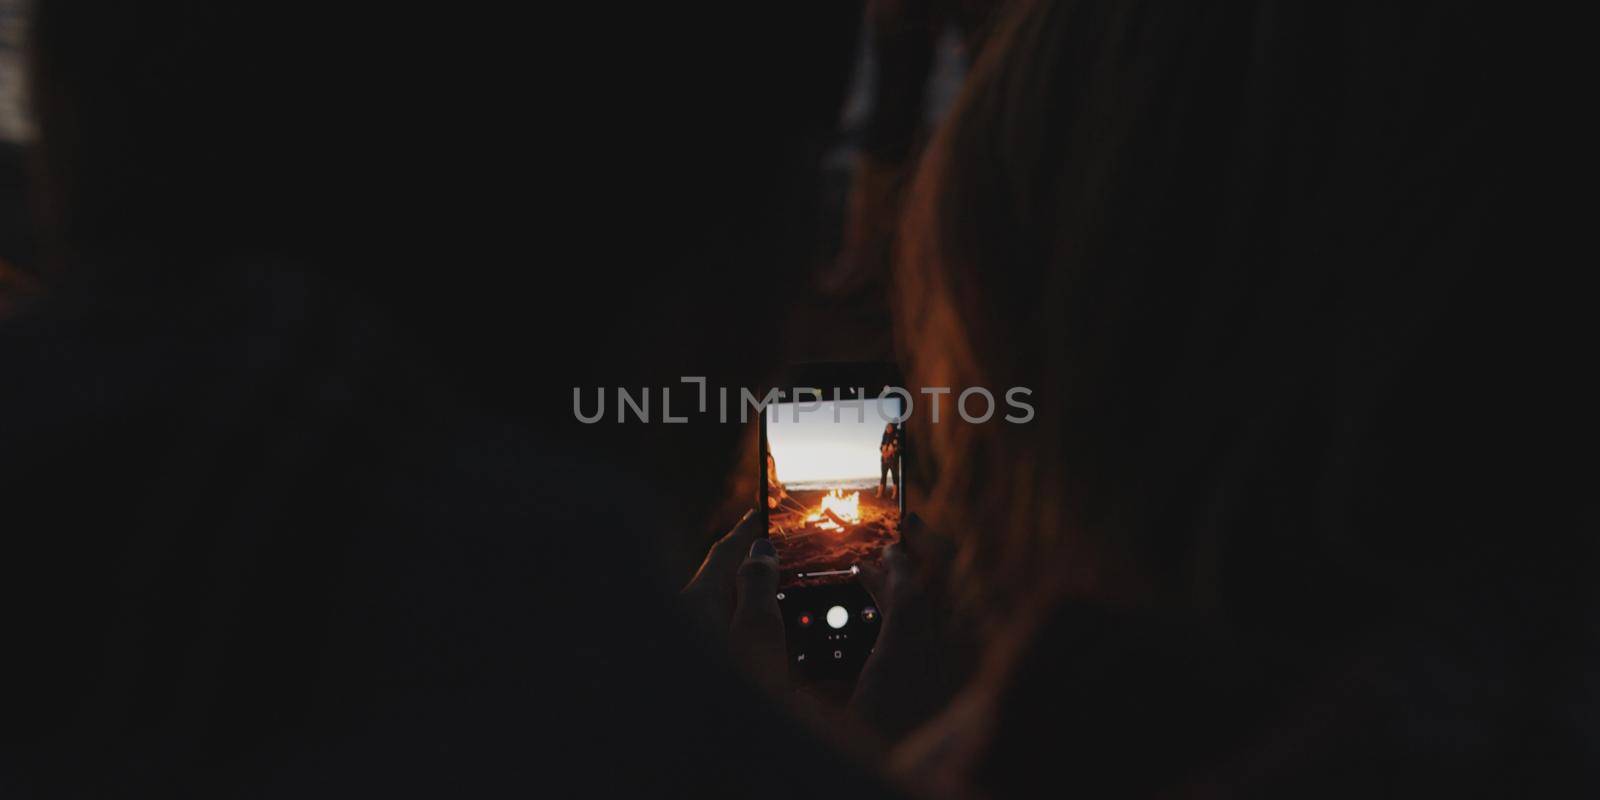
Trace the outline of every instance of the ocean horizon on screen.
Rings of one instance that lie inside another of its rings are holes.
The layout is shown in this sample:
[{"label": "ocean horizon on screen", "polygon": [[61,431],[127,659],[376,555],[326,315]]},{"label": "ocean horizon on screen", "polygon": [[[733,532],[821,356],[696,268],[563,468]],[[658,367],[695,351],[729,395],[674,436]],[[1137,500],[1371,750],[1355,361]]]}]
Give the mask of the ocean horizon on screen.
[{"label": "ocean horizon on screen", "polygon": [[837,488],[845,490],[874,489],[878,486],[879,478],[876,474],[858,477],[821,480],[789,482],[785,484],[788,489],[795,491],[828,490]]},{"label": "ocean horizon on screen", "polygon": [[877,486],[879,446],[886,425],[885,418],[897,418],[901,412],[901,398],[891,396],[867,401],[863,407],[831,401],[816,403],[784,403],[773,406],[766,419],[768,447],[775,460],[778,477],[787,485],[796,488],[843,488],[848,484],[858,486]]}]

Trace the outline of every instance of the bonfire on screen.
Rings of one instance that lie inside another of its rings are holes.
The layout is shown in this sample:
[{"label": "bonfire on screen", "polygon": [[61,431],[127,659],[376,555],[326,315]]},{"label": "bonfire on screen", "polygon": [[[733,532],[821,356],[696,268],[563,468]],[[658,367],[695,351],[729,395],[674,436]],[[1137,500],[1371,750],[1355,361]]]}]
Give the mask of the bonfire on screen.
[{"label": "bonfire on screen", "polygon": [[777,549],[781,572],[780,589],[852,581],[857,564],[878,564],[883,548],[897,539],[903,500],[900,483],[903,433],[896,420],[901,416],[900,397],[887,397],[859,404],[827,402],[773,404],[767,411],[766,495],[769,537]]}]

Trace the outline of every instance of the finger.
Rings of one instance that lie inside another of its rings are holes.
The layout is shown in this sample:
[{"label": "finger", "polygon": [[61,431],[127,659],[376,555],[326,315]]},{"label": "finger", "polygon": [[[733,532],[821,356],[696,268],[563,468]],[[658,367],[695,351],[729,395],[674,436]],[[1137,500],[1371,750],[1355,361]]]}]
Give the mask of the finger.
[{"label": "finger", "polygon": [[778,561],[775,549],[768,539],[757,539],[750,547],[748,556],[740,566],[737,572],[736,618],[747,617],[754,619],[770,617],[778,621],[781,627],[781,613],[776,598],[778,579]]},{"label": "finger", "polygon": [[889,605],[887,574],[881,567],[868,563],[860,563],[855,565],[857,570],[857,578],[872,598],[880,611]]},{"label": "finger", "polygon": [[885,548],[882,555],[883,570],[886,574],[888,587],[892,591],[910,578],[912,571],[908,550],[905,544],[897,542]]},{"label": "finger", "polygon": [[739,565],[745,558],[753,542],[763,533],[762,518],[754,509],[750,509],[731,530],[714,544],[708,557],[708,561],[714,561],[720,571],[730,576],[737,570]]},{"label": "finger", "polygon": [[776,552],[769,540],[762,538],[754,541],[747,557],[737,570],[737,589],[735,610],[729,632],[733,651],[736,657],[758,676],[767,681],[781,681],[787,672],[785,635],[781,612],[776,597],[779,573]]},{"label": "finger", "polygon": [[926,527],[921,517],[915,512],[908,512],[903,519],[900,531],[900,541],[915,549],[920,541],[926,534]]},{"label": "finger", "polygon": [[689,583],[687,588],[697,588],[704,591],[714,587],[721,587],[720,591],[727,591],[731,584],[734,574],[753,540],[762,532],[761,516],[753,508],[745,514],[732,530],[714,543]]},{"label": "finger", "polygon": [[720,544],[731,545],[742,543],[737,552],[742,557],[751,542],[761,534],[761,515],[757,513],[757,509],[752,508],[746,511],[734,528],[719,541]]},{"label": "finger", "polygon": [[[892,615],[897,616],[906,606],[915,603],[920,593],[920,584],[916,582],[919,576],[904,545],[896,543],[884,548],[881,559],[882,566],[878,569],[883,599],[878,606],[886,621]],[[874,594],[876,600],[880,595]]]},{"label": "finger", "polygon": [[896,592],[904,592],[903,586],[911,579],[912,569],[904,547],[898,543],[885,547],[881,557],[881,566],[868,563],[857,564],[857,577],[874,601],[880,612],[887,617],[898,602]]},{"label": "finger", "polygon": [[901,527],[901,542],[918,557],[936,562],[945,562],[952,558],[955,550],[954,543],[934,530],[915,511],[907,514]]}]

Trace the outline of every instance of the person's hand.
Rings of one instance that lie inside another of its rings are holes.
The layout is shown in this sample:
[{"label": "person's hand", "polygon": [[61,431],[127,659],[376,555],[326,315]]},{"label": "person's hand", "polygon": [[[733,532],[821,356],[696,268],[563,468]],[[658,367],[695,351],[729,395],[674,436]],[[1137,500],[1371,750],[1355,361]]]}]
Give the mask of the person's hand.
[{"label": "person's hand", "polygon": [[713,545],[696,574],[679,594],[689,610],[714,631],[727,631],[731,655],[757,679],[768,684],[781,683],[787,677],[786,648],[783,622],[776,595],[779,576],[776,550],[763,533],[761,516],[750,510],[732,530]]},{"label": "person's hand", "polygon": [[931,717],[951,699],[969,674],[972,651],[946,591],[946,576],[955,550],[949,541],[931,531],[916,514],[910,514],[902,527],[901,541],[885,549],[881,567],[860,564],[859,578],[881,611],[882,625],[874,650],[864,667],[851,702],[858,714],[882,736],[892,742]]}]

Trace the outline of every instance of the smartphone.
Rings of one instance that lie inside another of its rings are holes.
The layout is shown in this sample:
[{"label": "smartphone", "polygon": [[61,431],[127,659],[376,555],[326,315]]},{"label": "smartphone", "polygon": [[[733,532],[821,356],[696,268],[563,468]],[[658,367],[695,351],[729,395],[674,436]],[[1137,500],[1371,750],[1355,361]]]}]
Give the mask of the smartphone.
[{"label": "smartphone", "polygon": [[906,406],[901,396],[883,390],[895,384],[841,385],[838,380],[777,390],[777,401],[765,405],[760,416],[760,495],[757,508],[764,510],[767,535],[777,551],[779,564],[778,601],[784,615],[791,671],[810,678],[850,678],[857,674],[874,646],[882,616],[857,576],[862,564],[881,565],[882,550],[899,539],[906,506]]}]

